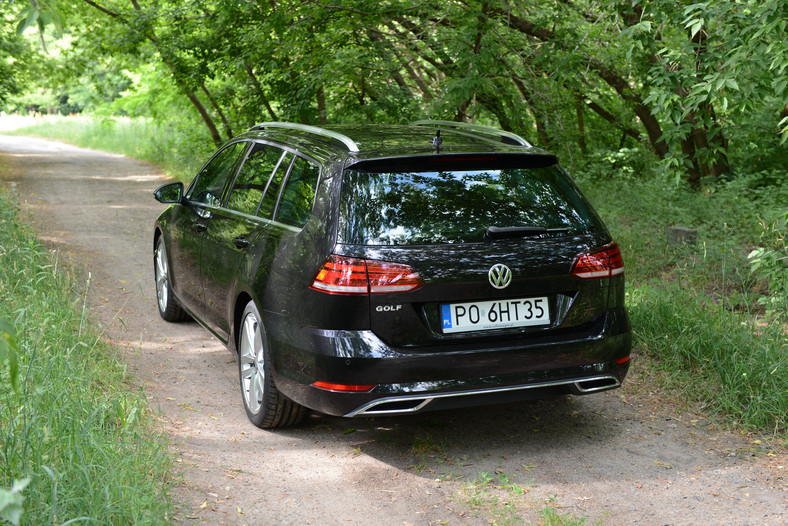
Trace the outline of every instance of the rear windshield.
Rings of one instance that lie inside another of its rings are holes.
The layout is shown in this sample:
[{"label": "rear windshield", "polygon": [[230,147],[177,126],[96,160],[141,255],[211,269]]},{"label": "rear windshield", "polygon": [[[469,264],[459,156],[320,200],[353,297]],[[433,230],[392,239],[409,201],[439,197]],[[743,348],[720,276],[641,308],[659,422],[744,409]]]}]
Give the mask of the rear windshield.
[{"label": "rear windshield", "polygon": [[343,177],[339,242],[347,244],[382,245],[400,245],[481,242],[488,227],[542,227],[548,229],[547,235],[561,235],[587,233],[600,229],[599,221],[588,203],[570,179],[557,165],[547,167],[377,173],[354,170],[346,170]]}]

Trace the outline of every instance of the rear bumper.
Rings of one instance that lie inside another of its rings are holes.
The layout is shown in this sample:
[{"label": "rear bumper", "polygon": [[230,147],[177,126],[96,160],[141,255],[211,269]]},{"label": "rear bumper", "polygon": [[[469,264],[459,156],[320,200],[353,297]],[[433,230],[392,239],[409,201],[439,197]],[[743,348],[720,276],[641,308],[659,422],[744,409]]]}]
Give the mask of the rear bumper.
[{"label": "rear bumper", "polygon": [[[289,334],[290,338],[277,339],[269,324],[274,382],[283,394],[301,405],[331,415],[347,417],[410,414],[423,411],[499,403],[567,394],[581,395],[615,388],[621,385],[628,371],[631,336],[627,315],[622,311],[616,315],[609,314],[600,319],[595,331],[584,334],[582,338],[530,341],[524,339],[495,346],[438,348],[398,349],[389,347],[370,331],[335,331],[306,328]],[[311,386],[315,380],[348,385],[375,384],[369,392],[344,392],[330,391]]]},{"label": "rear bumper", "polygon": [[363,416],[386,416],[407,414],[424,411],[519,401],[536,398],[542,398],[564,394],[573,394],[580,395],[612,389],[621,386],[621,381],[616,374],[610,373],[602,375],[577,379],[561,380],[486,388],[444,392],[427,392],[416,394],[388,396],[370,401],[344,415],[348,417]]}]

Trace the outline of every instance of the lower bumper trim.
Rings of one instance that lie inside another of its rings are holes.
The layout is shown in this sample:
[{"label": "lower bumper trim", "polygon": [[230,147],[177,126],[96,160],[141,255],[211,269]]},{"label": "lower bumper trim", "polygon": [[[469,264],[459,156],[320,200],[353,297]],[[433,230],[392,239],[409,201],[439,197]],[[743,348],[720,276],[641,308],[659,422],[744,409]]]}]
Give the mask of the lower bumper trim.
[{"label": "lower bumper trim", "polygon": [[363,405],[344,415],[345,417],[368,416],[388,416],[412,414],[424,410],[434,402],[459,397],[485,397],[499,395],[515,394],[518,392],[545,389],[566,388],[568,392],[579,395],[592,393],[620,387],[621,383],[615,375],[599,375],[599,376],[562,380],[521,385],[428,394],[412,394],[386,397],[374,400]]}]

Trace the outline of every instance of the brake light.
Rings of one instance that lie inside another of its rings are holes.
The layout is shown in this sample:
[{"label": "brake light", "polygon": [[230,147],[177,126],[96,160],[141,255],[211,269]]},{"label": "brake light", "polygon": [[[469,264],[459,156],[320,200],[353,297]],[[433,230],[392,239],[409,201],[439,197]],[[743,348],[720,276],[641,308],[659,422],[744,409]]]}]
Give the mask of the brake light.
[{"label": "brake light", "polygon": [[321,267],[309,288],[331,294],[362,294],[412,291],[422,286],[424,282],[420,275],[410,266],[398,263],[359,259],[335,255],[330,255]]},{"label": "brake light", "polygon": [[337,392],[368,392],[375,388],[377,384],[340,384],[321,381],[317,381],[312,384],[312,386],[325,390]]},{"label": "brake light", "polygon": [[624,267],[623,258],[617,243],[610,243],[598,251],[590,253],[582,254],[577,258],[572,268],[572,274],[583,279],[608,277],[620,275],[624,272]]}]

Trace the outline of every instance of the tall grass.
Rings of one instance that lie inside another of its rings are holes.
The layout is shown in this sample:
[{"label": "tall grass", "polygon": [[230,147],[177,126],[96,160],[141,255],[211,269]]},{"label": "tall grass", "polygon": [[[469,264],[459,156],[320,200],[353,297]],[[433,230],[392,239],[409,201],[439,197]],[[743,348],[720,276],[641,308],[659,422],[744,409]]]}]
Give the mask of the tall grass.
[{"label": "tall grass", "polygon": [[12,133],[22,135],[31,135],[43,138],[62,141],[82,147],[96,149],[125,155],[156,164],[172,176],[181,180],[188,180],[193,177],[215,149],[213,144],[203,131],[204,126],[197,126],[175,119],[163,124],[158,124],[148,119],[115,117],[98,118],[82,117],[66,117],[48,116],[28,119],[28,124],[14,129]]},{"label": "tall grass", "polygon": [[725,416],[745,427],[780,433],[788,429],[788,355],[784,328],[778,323],[768,323],[750,313],[731,310],[724,305],[710,302],[704,294],[676,283],[667,283],[661,286],[652,284],[642,285],[630,292],[628,306],[637,337],[638,348],[650,358],[655,366],[664,373],[666,384],[683,395],[704,404],[707,411]]},{"label": "tall grass", "polygon": [[[769,292],[767,284],[752,274],[747,255],[761,240],[762,219],[788,203],[788,184],[770,181],[768,185],[758,185],[759,174],[744,174],[730,181],[711,183],[696,193],[644,165],[634,174],[619,166],[609,166],[609,172],[595,165],[588,172],[596,175],[581,177],[581,183],[624,250],[628,291],[627,302],[632,321],[636,350],[642,359],[634,364],[658,375],[662,383],[685,400],[701,404],[707,411],[741,427],[785,435],[788,429],[788,330],[783,316],[767,312],[760,299]],[[667,242],[666,231],[671,225],[698,229],[697,243],[678,245]]]},{"label": "tall grass", "polygon": [[47,252],[21,223],[8,195],[0,189],[0,319],[11,321],[16,328],[19,354],[19,388],[15,391],[8,380],[8,367],[0,363],[0,488],[9,488],[16,481],[29,479],[30,483],[23,491],[24,505],[22,524],[61,524],[70,522],[108,524],[160,524],[170,522],[172,504],[168,494],[171,461],[163,435],[154,430],[154,420],[143,393],[137,391],[129,384],[125,368],[116,351],[103,341],[91,322],[83,317],[82,299],[73,280],[59,265],[57,254]]}]

